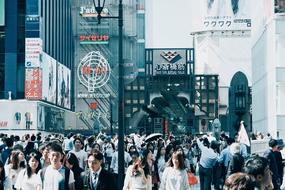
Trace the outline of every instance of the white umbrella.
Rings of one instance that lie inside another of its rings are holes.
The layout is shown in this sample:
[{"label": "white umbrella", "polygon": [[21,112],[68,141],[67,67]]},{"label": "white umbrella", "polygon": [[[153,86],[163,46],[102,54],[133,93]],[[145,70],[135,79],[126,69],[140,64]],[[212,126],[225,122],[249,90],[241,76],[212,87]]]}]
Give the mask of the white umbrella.
[{"label": "white umbrella", "polygon": [[161,133],[154,133],[149,135],[143,140],[146,142],[152,141],[157,139],[163,136]]}]

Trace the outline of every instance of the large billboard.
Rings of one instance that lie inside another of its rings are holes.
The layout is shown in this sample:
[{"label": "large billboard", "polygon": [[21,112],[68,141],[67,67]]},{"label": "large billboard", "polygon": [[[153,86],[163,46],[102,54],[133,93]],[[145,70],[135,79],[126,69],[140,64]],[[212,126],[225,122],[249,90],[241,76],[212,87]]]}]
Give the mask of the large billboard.
[{"label": "large billboard", "polygon": [[200,18],[196,19],[193,23],[195,30],[201,31],[224,30],[251,30],[251,5],[250,7],[251,1],[249,0],[200,0],[195,2],[195,6],[193,6],[193,10],[195,15],[201,15]]},{"label": "large billboard", "polygon": [[65,66],[61,64],[58,64],[57,68],[57,84],[58,88],[57,93],[57,104],[62,107],[64,107],[70,109],[70,104],[71,98],[70,93],[71,85],[70,80],[71,74],[70,69],[69,69]]},{"label": "large billboard", "polygon": [[43,52],[42,55],[42,77],[42,99],[51,103],[56,104],[56,94],[57,96],[56,89],[57,84],[56,79],[56,70],[57,64],[56,60],[47,54]]}]

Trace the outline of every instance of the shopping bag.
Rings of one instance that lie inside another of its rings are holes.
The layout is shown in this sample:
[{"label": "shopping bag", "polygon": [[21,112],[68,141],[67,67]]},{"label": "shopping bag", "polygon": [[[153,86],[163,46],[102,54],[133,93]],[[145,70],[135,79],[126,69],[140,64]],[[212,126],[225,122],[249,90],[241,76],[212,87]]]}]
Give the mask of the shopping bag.
[{"label": "shopping bag", "polygon": [[188,174],[188,179],[189,185],[194,185],[198,183],[198,181],[194,174],[191,172],[186,173]]}]

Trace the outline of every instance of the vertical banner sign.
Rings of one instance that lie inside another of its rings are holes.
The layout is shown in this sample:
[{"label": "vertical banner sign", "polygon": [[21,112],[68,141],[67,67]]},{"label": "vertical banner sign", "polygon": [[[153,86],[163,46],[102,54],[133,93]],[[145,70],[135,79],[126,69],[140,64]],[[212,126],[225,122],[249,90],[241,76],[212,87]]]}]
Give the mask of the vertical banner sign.
[{"label": "vertical banner sign", "polygon": [[25,41],[25,67],[40,67],[40,57],[42,53],[42,40],[39,38],[26,38]]},{"label": "vertical banner sign", "polygon": [[26,68],[26,72],[25,89],[25,95],[26,99],[42,99],[42,72],[40,68]]}]

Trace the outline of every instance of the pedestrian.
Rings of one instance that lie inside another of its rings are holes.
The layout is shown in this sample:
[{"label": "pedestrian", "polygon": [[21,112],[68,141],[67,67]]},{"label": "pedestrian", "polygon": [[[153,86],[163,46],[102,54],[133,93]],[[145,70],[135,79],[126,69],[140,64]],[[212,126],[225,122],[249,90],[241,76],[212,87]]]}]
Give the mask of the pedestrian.
[{"label": "pedestrian", "polygon": [[255,180],[255,189],[258,190],[269,190],[273,189],[272,178],[272,172],[270,171],[269,164],[266,158],[258,156],[259,155],[254,155],[247,159],[244,165],[243,171],[248,174],[252,176]]},{"label": "pedestrian", "polygon": [[31,153],[26,157],[28,157],[28,161],[27,168],[23,170],[21,170],[18,176],[17,180],[15,184],[15,188],[17,189],[26,190],[41,190],[42,186],[42,182],[40,176],[38,173],[41,168],[40,160],[41,156],[40,153],[34,150],[29,152]]},{"label": "pedestrian", "polygon": [[76,137],[73,142],[74,146],[74,149],[69,152],[71,152],[76,155],[77,158],[79,162],[79,166],[83,169],[85,168],[87,159],[87,153],[83,150],[82,149],[84,146],[83,140],[79,137]]},{"label": "pedestrian", "polygon": [[12,187],[10,179],[7,177],[5,172],[4,165],[2,161],[0,161],[0,190],[12,190]]},{"label": "pedestrian", "polygon": [[79,163],[77,158],[74,153],[69,152],[65,157],[65,166],[68,168],[73,171],[74,175],[75,183],[75,190],[82,190],[84,187],[83,180],[81,176],[81,173],[85,171],[83,169],[79,167]]},{"label": "pedestrian", "polygon": [[274,186],[274,190],[279,190],[282,181],[281,180],[281,176],[279,176],[277,163],[274,154],[275,151],[278,151],[278,147],[277,144],[278,144],[277,140],[273,139],[272,138],[269,142],[269,147],[271,147],[264,152],[264,157],[268,160],[269,164],[269,167],[272,173],[272,181]]},{"label": "pedestrian", "polygon": [[63,151],[61,145],[55,142],[54,142],[50,144],[49,157],[50,161],[50,165],[40,171],[41,178],[43,183],[43,190],[73,190],[75,189],[74,184],[75,180],[74,179],[74,173],[69,169],[63,166],[61,161],[63,157]]},{"label": "pedestrian", "polygon": [[166,166],[167,161],[166,158],[166,151],[164,146],[160,146],[162,147],[159,147],[157,152],[156,159],[155,158],[154,166],[156,174],[158,181],[159,184],[162,178],[163,172]]},{"label": "pedestrian", "polygon": [[255,189],[255,185],[254,178],[250,176],[249,175],[244,173],[239,172],[231,175],[226,179],[225,184],[223,188],[225,190],[253,190]]},{"label": "pedestrian", "polygon": [[[151,181],[151,177],[148,165],[143,165],[142,162],[142,158],[138,157],[135,158],[133,157],[134,160],[133,160],[131,165],[128,167],[125,178],[124,183],[123,190],[151,190],[152,188]],[[133,155],[136,153],[134,151]]]},{"label": "pedestrian", "polygon": [[20,166],[21,161],[20,160],[21,156],[19,156],[20,152],[21,151],[12,151],[12,152],[9,158],[8,159],[7,165],[5,165],[5,171],[7,176],[11,182],[12,188],[14,188],[14,186],[17,180],[18,175],[23,168],[21,167]]},{"label": "pedestrian", "polygon": [[113,177],[113,175],[107,171],[102,167],[103,158],[103,154],[100,152],[96,152],[98,153],[90,153],[88,156],[88,164],[89,170],[85,172],[83,182],[84,180],[84,188],[88,190],[111,190],[116,189],[115,183]]},{"label": "pedestrian", "polygon": [[244,158],[242,156],[240,152],[240,144],[238,143],[234,143],[230,145],[230,149],[231,159],[230,159],[227,171],[227,177],[235,173],[243,171],[242,170],[244,162]]},{"label": "pedestrian", "polygon": [[211,186],[213,173],[213,168],[217,162],[218,156],[217,152],[214,151],[217,149],[216,144],[214,141],[210,144],[206,137],[205,139],[204,137],[203,144],[202,141],[199,139],[197,139],[197,143],[199,148],[201,151],[201,157],[199,163],[199,171],[200,185],[200,189],[203,190],[211,190]]},{"label": "pedestrian", "polygon": [[168,161],[167,166],[164,171],[163,174],[160,185],[159,190],[190,190],[190,187],[188,181],[188,177],[187,172],[185,168],[184,160],[183,155],[181,151],[174,151],[170,160]]}]

